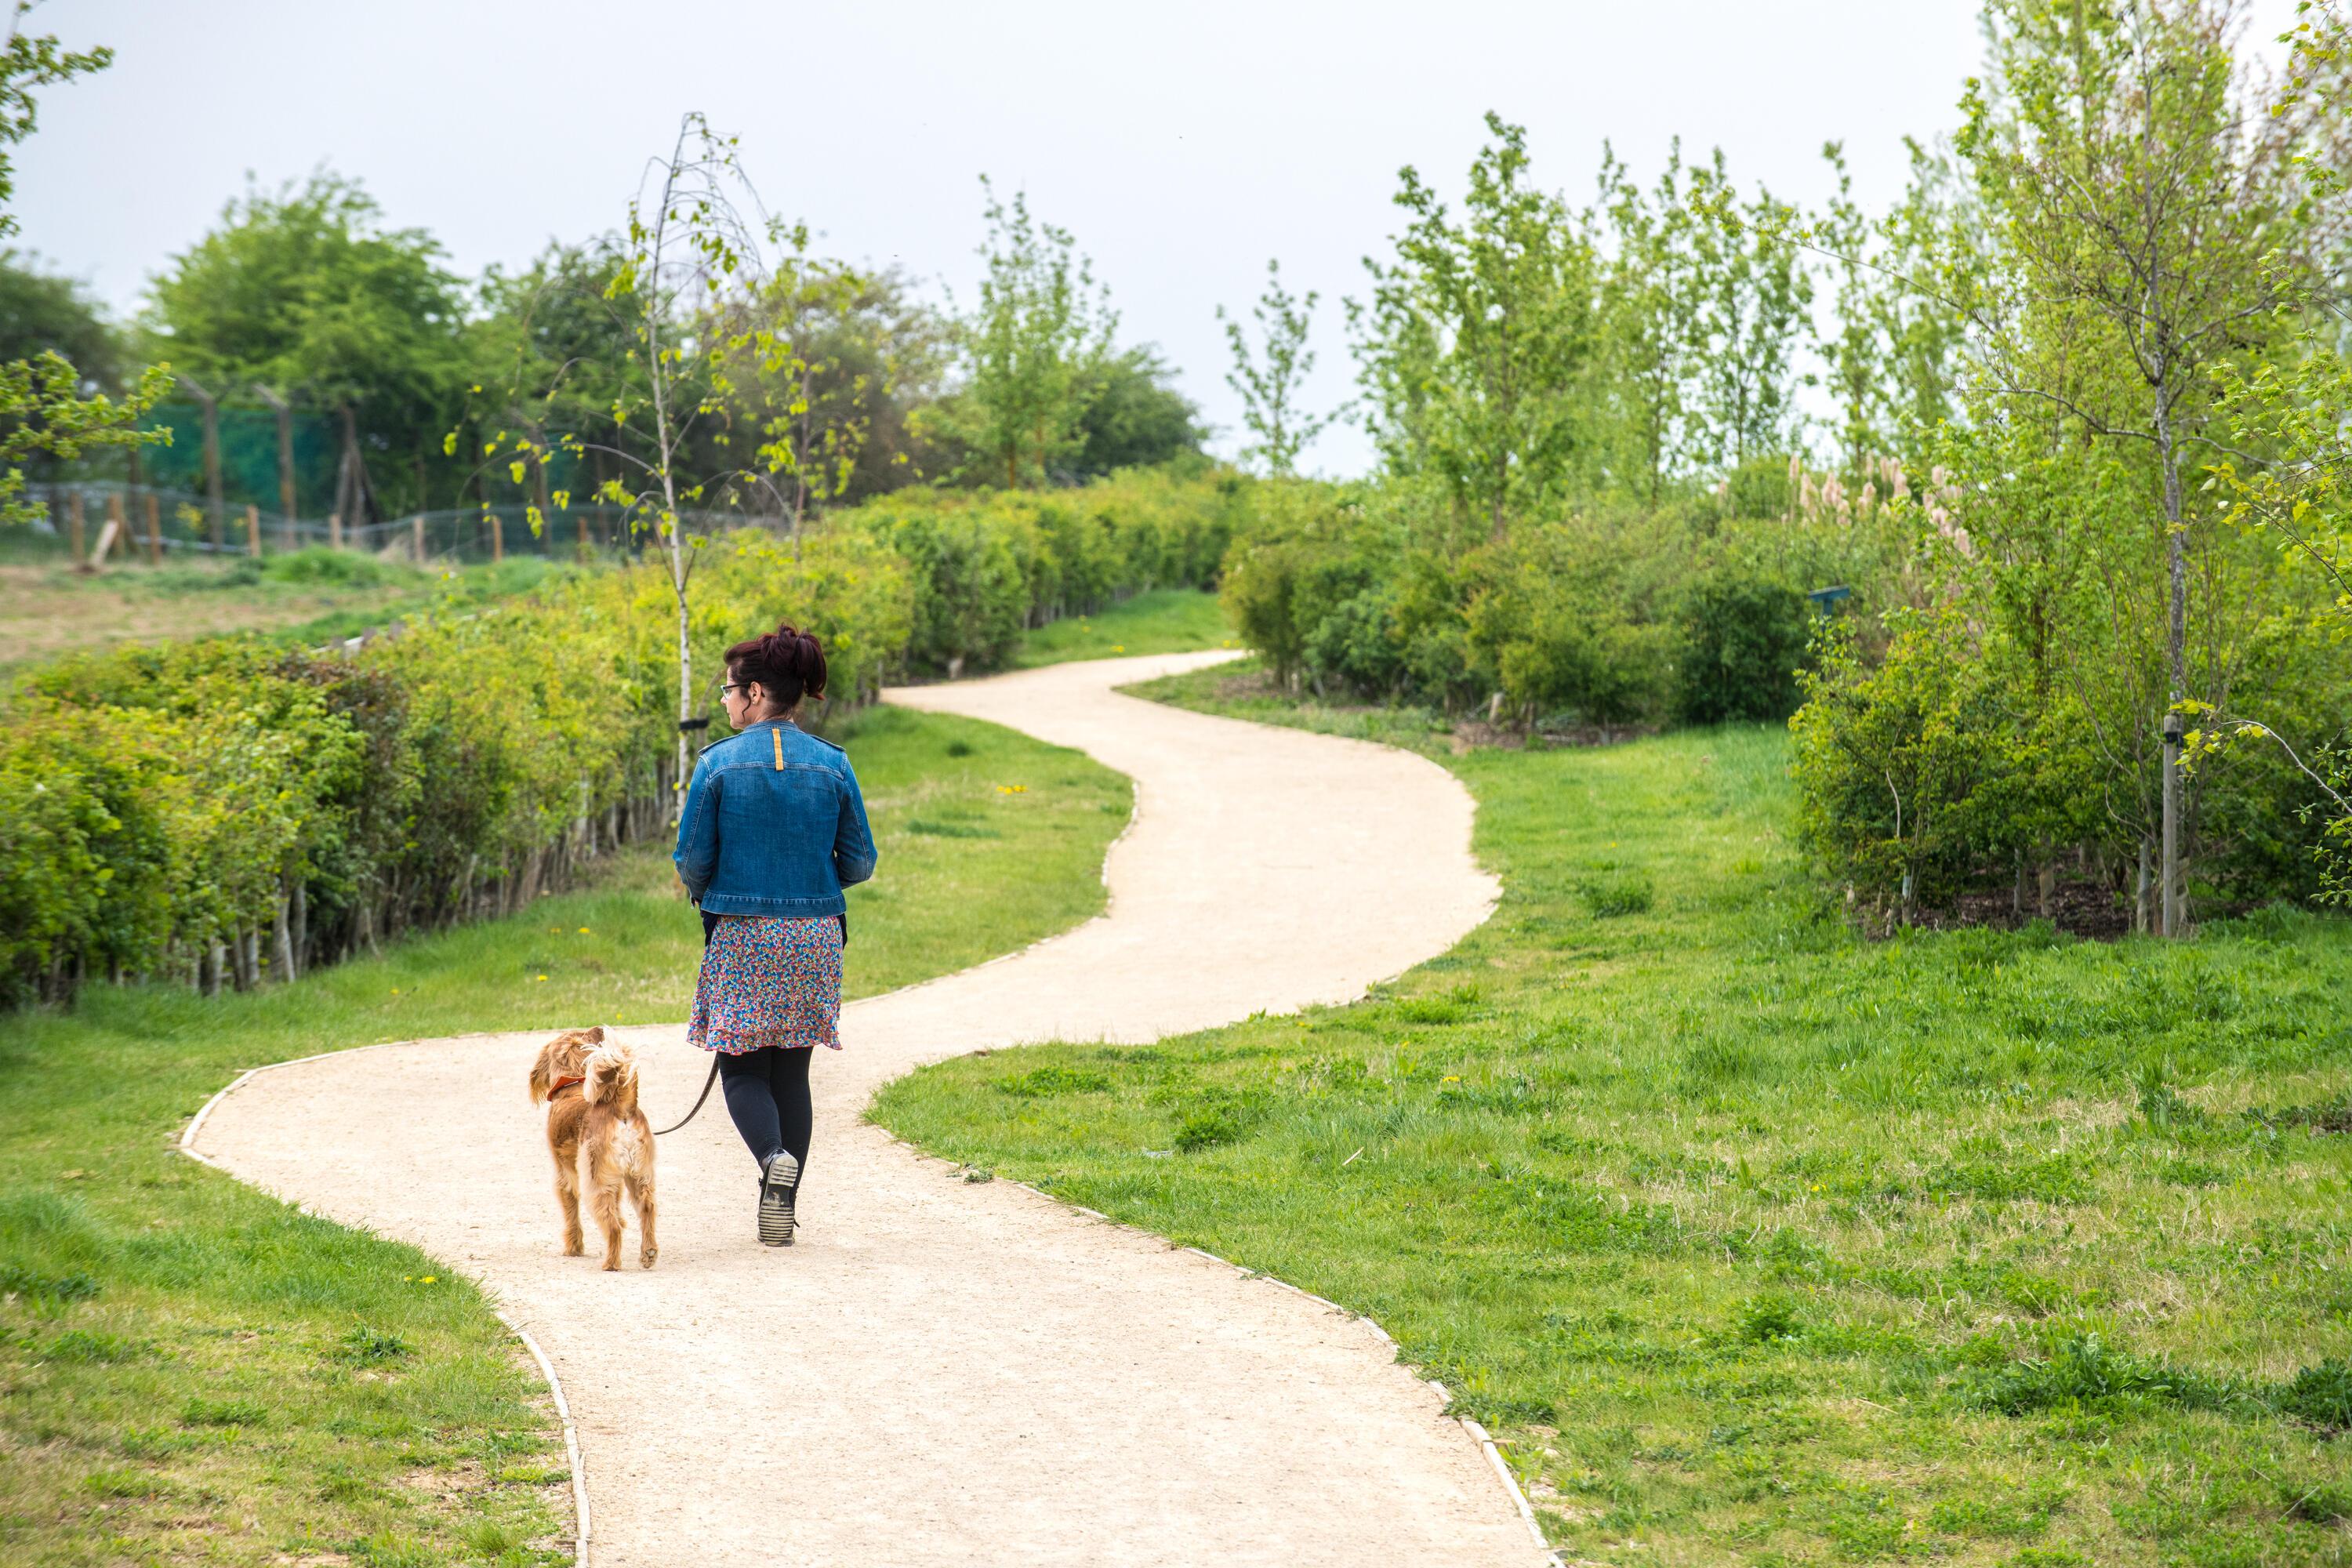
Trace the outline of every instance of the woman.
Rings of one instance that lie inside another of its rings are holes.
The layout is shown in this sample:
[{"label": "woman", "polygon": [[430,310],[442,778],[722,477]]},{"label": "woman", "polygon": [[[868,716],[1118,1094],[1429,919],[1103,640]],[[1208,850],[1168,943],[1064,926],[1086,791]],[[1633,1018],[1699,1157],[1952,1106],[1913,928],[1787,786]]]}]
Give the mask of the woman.
[{"label": "woman", "polygon": [[843,750],[800,729],[794,721],[804,698],[823,699],[827,667],[818,640],[787,624],[728,649],[722,700],[736,734],[704,750],[688,787],[674,858],[683,882],[702,913],[706,943],[688,1037],[715,1053],[730,1114],[761,1169],[756,1227],[761,1244],[786,1247],[794,1236],[796,1197],[814,1126],[808,1072],[816,1045],[836,1048],[845,913],[844,888],[872,877],[877,858],[857,783]]}]

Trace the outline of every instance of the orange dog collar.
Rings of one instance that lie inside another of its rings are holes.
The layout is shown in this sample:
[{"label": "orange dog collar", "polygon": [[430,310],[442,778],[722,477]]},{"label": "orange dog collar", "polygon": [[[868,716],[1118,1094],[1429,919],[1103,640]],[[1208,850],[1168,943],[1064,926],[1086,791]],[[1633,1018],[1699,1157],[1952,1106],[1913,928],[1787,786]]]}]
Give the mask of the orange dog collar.
[{"label": "orange dog collar", "polygon": [[572,1076],[557,1079],[547,1093],[550,1100],[566,1089],[583,1084],[584,1077]]}]

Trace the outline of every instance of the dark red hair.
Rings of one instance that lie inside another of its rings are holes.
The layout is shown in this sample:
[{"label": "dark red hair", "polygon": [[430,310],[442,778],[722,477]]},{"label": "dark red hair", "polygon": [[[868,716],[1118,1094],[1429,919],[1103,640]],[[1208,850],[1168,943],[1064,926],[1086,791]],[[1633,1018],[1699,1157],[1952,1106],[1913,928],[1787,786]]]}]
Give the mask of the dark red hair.
[{"label": "dark red hair", "polygon": [[800,631],[788,622],[780,625],[777,631],[743,641],[730,647],[724,657],[732,679],[740,684],[758,683],[779,710],[788,710],[805,696],[823,700],[827,675],[825,657],[815,636]]}]

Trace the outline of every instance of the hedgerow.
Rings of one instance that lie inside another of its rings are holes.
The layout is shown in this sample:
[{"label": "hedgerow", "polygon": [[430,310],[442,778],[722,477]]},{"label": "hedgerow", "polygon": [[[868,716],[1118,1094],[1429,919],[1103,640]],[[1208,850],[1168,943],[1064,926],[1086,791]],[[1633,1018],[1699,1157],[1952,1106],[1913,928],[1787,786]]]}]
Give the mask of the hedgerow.
[{"label": "hedgerow", "polygon": [[[677,608],[664,571],[625,568],[577,575],[484,610],[452,605],[356,647],[299,650],[247,635],[78,655],[22,678],[0,723],[0,998],[62,1000],[90,977],[173,979],[209,991],[291,976],[407,931],[509,911],[570,879],[593,856],[667,827],[676,784]],[[832,672],[827,713],[870,702],[892,672],[978,669],[1001,659],[1020,629],[1148,587],[1211,582],[1245,494],[1238,482],[1142,473],[1059,494],[997,496],[916,491],[847,512],[793,541],[754,530],[703,541],[696,551],[689,631],[698,679],[716,679],[725,646],[789,617],[824,638]]]}]

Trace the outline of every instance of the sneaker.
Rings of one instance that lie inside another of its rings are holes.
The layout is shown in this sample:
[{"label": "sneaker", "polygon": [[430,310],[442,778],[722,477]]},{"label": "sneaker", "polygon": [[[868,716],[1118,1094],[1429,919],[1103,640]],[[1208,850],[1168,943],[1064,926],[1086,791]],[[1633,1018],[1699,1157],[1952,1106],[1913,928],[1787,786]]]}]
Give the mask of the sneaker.
[{"label": "sneaker", "polygon": [[787,1151],[773,1155],[763,1171],[758,1206],[758,1237],[762,1245],[779,1247],[792,1245],[795,1226],[794,1199],[799,1173],[798,1161]]}]

